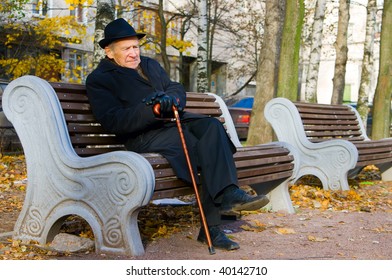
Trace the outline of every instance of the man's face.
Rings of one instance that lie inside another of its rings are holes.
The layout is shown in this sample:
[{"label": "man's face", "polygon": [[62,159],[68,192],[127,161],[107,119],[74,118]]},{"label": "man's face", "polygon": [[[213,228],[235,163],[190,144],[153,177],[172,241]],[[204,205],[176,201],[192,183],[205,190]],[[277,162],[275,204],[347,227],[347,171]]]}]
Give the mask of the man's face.
[{"label": "man's face", "polygon": [[106,55],[111,59],[113,59],[119,66],[135,69],[137,68],[140,62],[140,56],[139,39],[136,37],[130,37],[115,41],[105,48]]}]

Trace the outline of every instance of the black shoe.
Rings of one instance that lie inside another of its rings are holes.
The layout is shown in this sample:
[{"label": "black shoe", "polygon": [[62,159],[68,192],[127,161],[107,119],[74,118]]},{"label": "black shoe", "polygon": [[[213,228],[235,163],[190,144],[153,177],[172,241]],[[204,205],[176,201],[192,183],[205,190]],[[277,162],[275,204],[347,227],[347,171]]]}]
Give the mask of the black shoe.
[{"label": "black shoe", "polygon": [[[209,227],[209,231],[212,244],[215,248],[227,250],[235,250],[240,248],[239,244],[231,240],[220,230],[218,226],[211,226],[213,227]],[[204,228],[201,228],[197,239],[200,242],[207,243],[207,238],[205,233]]]},{"label": "black shoe", "polygon": [[228,216],[240,215],[240,211],[250,211],[257,210],[263,207],[269,203],[269,199],[264,195],[253,196],[249,195],[243,190],[237,187],[229,187],[223,194],[221,207],[220,208],[220,214]]}]

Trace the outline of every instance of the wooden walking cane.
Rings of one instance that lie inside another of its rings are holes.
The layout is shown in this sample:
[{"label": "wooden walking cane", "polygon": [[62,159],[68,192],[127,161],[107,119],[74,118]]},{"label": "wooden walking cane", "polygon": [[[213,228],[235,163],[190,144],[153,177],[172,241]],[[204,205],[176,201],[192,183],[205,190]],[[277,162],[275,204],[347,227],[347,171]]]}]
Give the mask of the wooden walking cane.
[{"label": "wooden walking cane", "polygon": [[[215,250],[212,244],[211,238],[203,208],[200,198],[197,186],[192,167],[186,144],[185,138],[182,130],[181,123],[177,107],[173,105],[173,110],[178,130],[182,144],[187,163],[188,167],[190,173],[195,194],[201,217],[201,219],[206,236],[207,240],[208,247],[210,254],[215,254]],[[153,106],[153,110],[155,115],[159,115],[160,113],[160,104],[158,103]]]}]

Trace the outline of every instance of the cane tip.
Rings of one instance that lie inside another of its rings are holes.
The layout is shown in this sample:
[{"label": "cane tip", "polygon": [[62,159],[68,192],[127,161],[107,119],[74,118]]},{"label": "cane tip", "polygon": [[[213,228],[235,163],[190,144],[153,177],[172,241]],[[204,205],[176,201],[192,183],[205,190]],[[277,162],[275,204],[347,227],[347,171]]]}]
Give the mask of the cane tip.
[{"label": "cane tip", "polygon": [[209,247],[209,252],[211,255],[215,254],[215,250],[214,247]]}]

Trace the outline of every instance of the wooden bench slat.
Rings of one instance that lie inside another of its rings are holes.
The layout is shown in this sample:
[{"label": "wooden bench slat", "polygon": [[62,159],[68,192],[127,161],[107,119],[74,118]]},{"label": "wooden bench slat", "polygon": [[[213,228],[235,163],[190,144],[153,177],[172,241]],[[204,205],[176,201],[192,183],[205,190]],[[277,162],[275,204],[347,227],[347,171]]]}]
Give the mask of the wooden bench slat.
[{"label": "wooden bench slat", "polygon": [[319,113],[311,114],[307,114],[301,113],[300,115],[303,120],[309,119],[312,120],[312,119],[323,120],[337,119],[342,120],[356,120],[356,116],[352,114],[348,115],[336,115],[320,114],[320,111]]},{"label": "wooden bench slat", "polygon": [[302,115],[306,116],[310,116],[317,115],[315,116],[322,115],[328,115],[332,116],[336,118],[338,116],[343,119],[347,117],[348,116],[355,116],[355,113],[349,108],[345,106],[339,107],[341,106],[336,106],[333,108],[328,108],[317,106],[302,107],[298,106],[298,110],[301,116]]},{"label": "wooden bench slat", "polygon": [[305,127],[308,127],[324,125],[332,126],[334,125],[339,126],[343,125],[342,126],[346,125],[349,126],[358,126],[358,121],[354,120],[346,120],[326,119],[321,119],[323,120],[315,119],[303,119],[302,122]]},{"label": "wooden bench slat", "polygon": [[316,132],[306,132],[306,135],[311,138],[340,138],[357,136],[361,136],[361,132],[359,131],[324,131],[322,132],[318,131]]},{"label": "wooden bench slat", "polygon": [[81,147],[75,146],[74,149],[77,154],[82,157],[93,156],[101,154],[103,154],[116,151],[125,151],[125,147],[101,147]]},{"label": "wooden bench slat", "polygon": [[193,189],[189,187],[176,188],[172,189],[163,189],[159,188],[159,182],[157,185],[158,187],[154,193],[153,194],[152,199],[159,199],[171,197],[179,197],[187,195],[193,194]]},{"label": "wooden bench slat", "polygon": [[76,103],[88,103],[88,98],[86,94],[82,93],[61,92],[56,92],[58,99],[59,97],[60,102],[68,102],[70,101]]},{"label": "wooden bench slat", "polygon": [[282,179],[286,178],[292,174],[292,173],[291,169],[290,171],[286,171],[272,174],[267,174],[259,176],[241,179],[239,179],[239,181],[240,185],[251,185],[256,184],[260,182],[267,182]]},{"label": "wooden bench slat", "polygon": [[97,124],[90,124],[92,123],[85,124],[73,123],[69,123],[67,126],[70,133],[89,134],[108,134],[101,125]]},{"label": "wooden bench slat", "polygon": [[290,156],[278,156],[276,157],[256,158],[255,159],[240,161],[235,161],[236,166],[238,169],[243,168],[248,168],[254,166],[259,166],[272,164],[277,163],[281,163],[290,162],[294,159]]},{"label": "wooden bench slat", "polygon": [[368,154],[372,154],[387,153],[392,151],[392,147],[385,146],[387,147],[366,147],[358,148],[359,154],[360,155]]},{"label": "wooden bench slat", "polygon": [[254,158],[273,157],[283,155],[287,155],[288,153],[287,149],[281,148],[280,149],[268,150],[251,150],[253,151],[240,150],[236,153],[234,155],[234,159],[238,161],[243,160],[249,160]]},{"label": "wooden bench slat", "polygon": [[89,104],[84,103],[66,102],[62,102],[61,104],[63,111],[67,113],[70,112],[78,112],[82,113],[86,112],[89,114],[91,113],[91,109]]},{"label": "wooden bench slat", "polygon": [[356,125],[330,125],[325,124],[321,125],[304,125],[305,132],[306,131],[323,131],[327,130],[338,131],[347,131],[358,130],[358,126]]},{"label": "wooden bench slat", "polygon": [[343,105],[325,104],[313,103],[297,102],[293,102],[293,104],[297,107],[299,111],[301,110],[308,109],[312,109],[321,110],[323,109],[327,111],[347,111],[347,110],[351,111],[351,108],[347,106]]},{"label": "wooden bench slat", "polygon": [[76,123],[76,122],[81,123],[97,123],[97,121],[93,115],[91,114],[69,114],[65,113],[64,115],[67,122]]},{"label": "wooden bench slat", "polygon": [[219,109],[214,109],[206,108],[208,109],[202,108],[187,108],[188,113],[189,112],[201,114],[213,116],[221,116],[222,114],[221,110]]},{"label": "wooden bench slat", "polygon": [[387,158],[383,157],[385,158],[369,159],[367,159],[365,160],[361,158],[359,158],[357,163],[357,167],[365,167],[371,165],[378,165],[389,164],[391,160],[389,159],[391,158]]},{"label": "wooden bench slat", "polygon": [[215,102],[206,102],[201,100],[201,101],[196,100],[192,101],[187,100],[186,105],[187,110],[189,110],[191,108],[212,108],[217,110],[221,110],[220,109],[219,105]]},{"label": "wooden bench slat", "polygon": [[364,141],[358,141],[352,142],[360,149],[366,147],[388,147],[392,145],[392,138],[389,138],[385,139],[378,140]]},{"label": "wooden bench slat", "polygon": [[238,178],[241,179],[252,177],[265,174],[269,174],[278,173],[284,171],[288,171],[293,170],[294,166],[291,162],[287,162],[287,163],[279,165],[272,165],[266,166],[262,168],[248,168],[245,170],[238,169]]},{"label": "wooden bench slat", "polygon": [[196,92],[187,92],[187,102],[197,100],[205,102],[214,102],[214,104],[216,100],[215,97],[207,94]]},{"label": "wooden bench slat", "polygon": [[[365,139],[361,136],[359,137],[346,137],[334,138],[335,139],[346,140],[350,142],[354,142],[363,140]],[[332,139],[332,138],[309,138],[308,140],[313,143],[317,143],[324,142],[324,141]]]},{"label": "wooden bench slat", "polygon": [[123,143],[115,136],[94,137],[92,137],[78,135],[72,135],[71,138],[72,143],[77,146],[80,145],[122,145]]},{"label": "wooden bench slat", "polygon": [[[392,154],[390,151],[389,154],[389,158],[387,157],[386,159],[385,155],[386,155],[385,153],[373,154],[365,154],[359,155],[359,157],[358,161],[365,161],[372,162],[374,160],[382,160],[382,159],[386,160],[385,162],[391,161],[390,160],[391,156],[392,158]],[[370,162],[369,164],[371,164]]]},{"label": "wooden bench slat", "polygon": [[80,84],[69,83],[55,82],[50,82],[49,84],[53,87],[56,93],[63,93],[61,92],[70,93],[77,93],[82,95],[86,95],[85,92],[86,92],[85,87],[84,85]]}]

